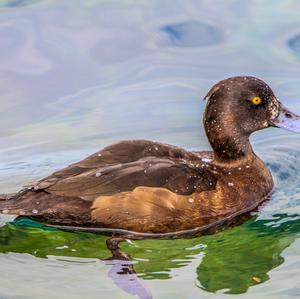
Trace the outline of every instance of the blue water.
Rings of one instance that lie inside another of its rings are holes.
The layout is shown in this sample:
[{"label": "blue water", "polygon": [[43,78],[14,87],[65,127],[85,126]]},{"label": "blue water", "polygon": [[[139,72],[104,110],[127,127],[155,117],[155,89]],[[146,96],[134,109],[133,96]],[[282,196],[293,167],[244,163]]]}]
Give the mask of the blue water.
[{"label": "blue water", "polygon": [[[77,160],[116,140],[139,138],[163,141],[191,149],[209,149],[201,121],[204,104],[202,100],[212,84],[226,77],[237,75],[254,75],[266,81],[285,105],[300,115],[300,1],[269,0],[259,1],[226,0],[142,1],[121,0],[53,1],[0,0],[0,193],[17,191],[21,187]],[[250,222],[214,236],[174,241],[137,241],[122,246],[133,256],[135,275],[118,275],[119,264],[109,265],[101,260],[109,255],[104,246],[105,237],[58,232],[28,225],[3,224],[8,220],[0,215],[0,265],[2,276],[0,283],[0,298],[161,298],[298,298],[300,294],[300,173],[300,136],[277,129],[269,129],[254,134],[252,141],[255,150],[266,162],[272,171],[276,184],[273,197]]]}]

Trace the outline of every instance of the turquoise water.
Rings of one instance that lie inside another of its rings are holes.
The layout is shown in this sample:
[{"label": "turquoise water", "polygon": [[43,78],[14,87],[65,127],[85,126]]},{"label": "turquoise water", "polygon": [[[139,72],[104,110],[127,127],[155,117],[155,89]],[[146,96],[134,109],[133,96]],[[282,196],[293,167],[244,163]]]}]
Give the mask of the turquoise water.
[{"label": "turquoise water", "polygon": [[[213,83],[229,76],[244,74],[257,76],[269,83],[282,102],[296,113],[300,114],[300,2],[285,0],[229,1],[123,0],[52,1],[0,0],[0,193],[16,191],[24,184],[36,180],[117,140],[123,139],[144,138],[171,143],[190,149],[209,149],[201,121],[204,104],[202,100]],[[4,215],[0,216],[0,265],[2,276],[0,283],[0,299],[59,298],[298,298],[300,294],[300,147],[300,136],[280,129],[269,129],[254,134],[252,141],[255,150],[266,162],[272,171],[276,184],[274,195],[248,223],[214,235],[192,239],[167,241],[147,240],[122,244],[122,249],[133,257],[130,265],[102,261],[110,255],[105,246],[105,237],[88,234],[70,233],[47,229],[33,222],[8,223]]]}]

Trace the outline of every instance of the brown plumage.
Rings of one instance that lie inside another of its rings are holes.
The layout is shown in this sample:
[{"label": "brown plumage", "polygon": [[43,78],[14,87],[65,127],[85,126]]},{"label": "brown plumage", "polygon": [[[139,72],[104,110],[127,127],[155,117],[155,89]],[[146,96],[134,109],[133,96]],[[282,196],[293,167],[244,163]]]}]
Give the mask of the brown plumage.
[{"label": "brown plumage", "polygon": [[[16,214],[22,217],[30,217],[48,224],[73,229],[79,228],[92,231],[124,233],[128,235],[141,235],[177,236],[189,231],[193,233],[206,231],[235,222],[236,218],[256,208],[272,190],[273,184],[272,176],[263,162],[255,155],[249,142],[249,137],[252,132],[274,125],[280,113],[280,104],[269,87],[262,81],[252,77],[235,77],[220,82],[213,87],[206,97],[207,105],[204,116],[204,127],[214,152],[190,152],[171,145],[142,140],[122,141],[109,146],[81,161],[56,172],[14,195],[1,198],[0,209],[3,213]],[[261,103],[252,102],[253,97],[259,97]]]}]

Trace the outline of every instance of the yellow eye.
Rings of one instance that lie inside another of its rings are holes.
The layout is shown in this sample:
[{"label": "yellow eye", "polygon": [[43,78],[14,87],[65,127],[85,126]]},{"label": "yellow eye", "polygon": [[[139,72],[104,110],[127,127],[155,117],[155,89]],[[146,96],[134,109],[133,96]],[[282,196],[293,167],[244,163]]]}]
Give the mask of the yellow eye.
[{"label": "yellow eye", "polygon": [[253,97],[251,101],[253,105],[257,105],[261,104],[262,100],[260,97],[256,96],[254,97]]}]

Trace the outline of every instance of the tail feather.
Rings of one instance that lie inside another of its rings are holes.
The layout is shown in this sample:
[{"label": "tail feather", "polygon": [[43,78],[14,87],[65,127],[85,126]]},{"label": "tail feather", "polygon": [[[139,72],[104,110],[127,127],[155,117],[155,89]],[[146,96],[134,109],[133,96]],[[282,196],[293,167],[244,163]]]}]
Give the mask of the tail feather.
[{"label": "tail feather", "polygon": [[15,197],[17,193],[11,193],[9,194],[0,194],[0,201],[4,201],[9,200]]},{"label": "tail feather", "polygon": [[22,205],[22,196],[29,192],[29,190],[23,189],[16,193],[2,194],[0,194],[0,214],[19,214],[14,211],[15,210],[16,210],[21,203],[21,207]]},{"label": "tail feather", "polygon": [[43,190],[31,190],[25,189],[14,195],[1,195],[2,200],[0,202],[0,214],[13,215],[17,215],[21,217],[30,217],[45,223],[56,224],[79,226],[91,226],[94,222],[91,218],[91,207],[92,203],[78,197],[68,197],[49,193]]}]

